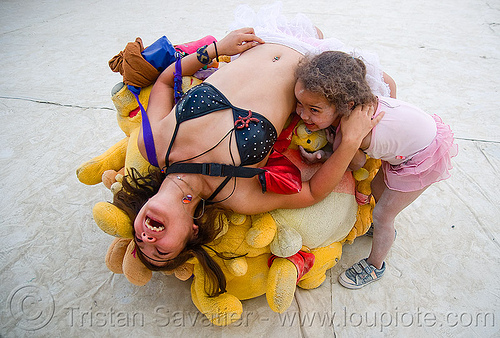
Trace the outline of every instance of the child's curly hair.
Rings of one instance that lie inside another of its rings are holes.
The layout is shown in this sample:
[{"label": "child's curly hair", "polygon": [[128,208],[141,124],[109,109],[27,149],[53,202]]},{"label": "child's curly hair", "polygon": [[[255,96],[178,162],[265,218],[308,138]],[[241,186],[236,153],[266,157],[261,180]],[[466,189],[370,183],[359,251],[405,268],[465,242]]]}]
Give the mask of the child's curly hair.
[{"label": "child's curly hair", "polygon": [[327,51],[315,56],[306,56],[300,62],[296,71],[296,75],[297,81],[301,81],[305,89],[311,92],[323,95],[336,109],[339,114],[343,116],[348,116],[352,110],[358,105],[376,102],[376,98],[372,93],[370,87],[365,79],[366,73],[366,67],[362,60],[340,51]]}]

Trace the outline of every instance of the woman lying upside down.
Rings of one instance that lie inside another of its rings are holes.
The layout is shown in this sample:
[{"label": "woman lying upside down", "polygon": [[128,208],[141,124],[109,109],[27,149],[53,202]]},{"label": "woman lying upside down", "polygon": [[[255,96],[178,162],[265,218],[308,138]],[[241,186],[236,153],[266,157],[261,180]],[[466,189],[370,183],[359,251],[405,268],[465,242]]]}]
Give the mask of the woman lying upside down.
[{"label": "woman lying upside down", "polygon": [[[173,270],[195,255],[212,281],[211,296],[225,292],[225,279],[221,270],[204,249],[204,245],[212,241],[221,229],[214,228],[213,216],[219,206],[243,214],[257,214],[280,208],[299,208],[309,206],[324,199],[339,183],[362,140],[378,122],[382,115],[372,120],[373,110],[366,107],[358,107],[342,124],[342,142],[335,152],[309,181],[303,183],[300,192],[285,194],[269,191],[263,192],[261,167],[265,166],[274,143],[297,104],[294,95],[296,65],[305,53],[340,47],[338,40],[319,40],[317,30],[307,21],[311,29],[294,33],[261,29],[245,28],[237,29],[218,42],[199,49],[197,53],[182,58],[182,75],[191,75],[219,55],[239,55],[236,59],[219,69],[204,82],[188,91],[178,103],[174,103],[174,64],[164,71],[153,86],[147,110],[151,133],[141,129],[138,146],[143,156],[160,169],[145,177],[133,172],[124,181],[124,189],[116,195],[114,203],[128,212],[134,221],[135,242],[140,259],[150,270]],[[373,77],[378,87],[388,90],[382,79],[382,73],[374,68]]]}]

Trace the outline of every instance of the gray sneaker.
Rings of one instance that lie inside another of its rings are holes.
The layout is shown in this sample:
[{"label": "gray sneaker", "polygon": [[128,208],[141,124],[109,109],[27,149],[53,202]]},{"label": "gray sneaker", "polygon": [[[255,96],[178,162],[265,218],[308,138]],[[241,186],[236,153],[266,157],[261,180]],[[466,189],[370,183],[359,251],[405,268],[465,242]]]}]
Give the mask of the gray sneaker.
[{"label": "gray sneaker", "polygon": [[338,279],[339,283],[343,286],[350,289],[358,289],[364,287],[364,286],[381,278],[385,271],[386,265],[384,261],[381,269],[377,269],[372,265],[367,263],[366,258],[356,263],[350,268],[341,274]]}]

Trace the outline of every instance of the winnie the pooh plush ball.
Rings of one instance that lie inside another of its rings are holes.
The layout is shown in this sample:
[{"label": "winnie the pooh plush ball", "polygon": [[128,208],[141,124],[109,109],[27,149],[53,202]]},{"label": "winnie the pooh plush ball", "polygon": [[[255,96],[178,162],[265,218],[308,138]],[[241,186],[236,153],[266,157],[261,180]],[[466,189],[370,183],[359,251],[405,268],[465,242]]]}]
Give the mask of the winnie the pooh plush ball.
[{"label": "winnie the pooh plush ball", "polygon": [[[191,258],[181,267],[166,273],[185,281],[191,278],[191,294],[194,305],[215,325],[228,325],[239,319],[243,310],[241,300],[254,298],[265,294],[269,305],[274,312],[284,312],[293,300],[296,286],[307,289],[317,288],[326,279],[326,271],[337,263],[342,253],[342,244],[350,242],[370,228],[373,199],[363,205],[357,205],[355,194],[356,190],[366,196],[370,195],[369,184],[378,167],[376,163],[368,161],[365,167],[368,174],[359,182],[355,181],[351,173],[346,173],[342,183],[323,203],[307,208],[292,210],[280,210],[253,216],[236,214],[229,211],[224,212],[222,231],[216,239],[208,245],[214,252],[209,252],[222,269],[227,280],[227,292],[215,297],[209,297],[204,288],[206,276],[197,259]],[[124,138],[100,155],[82,164],[77,170],[77,176],[83,184],[96,184],[102,182],[113,191],[119,190],[128,170],[134,168],[140,173],[147,173],[151,166],[141,155],[137,146],[141,116],[140,108],[131,92],[122,84],[114,88],[112,100],[117,110],[118,125],[125,134]],[[127,213],[108,202],[97,202],[93,209],[94,220],[103,231],[115,237],[109,247],[105,260],[107,267],[114,273],[123,274],[134,285],[145,285],[152,278],[152,272],[145,267],[136,255],[135,244],[132,238],[132,223]],[[301,161],[297,148],[299,144],[309,151],[315,151],[327,143],[325,134],[311,132],[298,125],[292,141],[289,146],[289,157],[300,169],[309,174],[316,169],[307,168]],[[141,89],[139,99],[146,108],[151,87]],[[183,82],[184,90],[202,81],[194,77],[184,77]],[[225,259],[216,256],[215,251],[235,258]],[[302,261],[291,257],[295,255],[314,258]]]}]

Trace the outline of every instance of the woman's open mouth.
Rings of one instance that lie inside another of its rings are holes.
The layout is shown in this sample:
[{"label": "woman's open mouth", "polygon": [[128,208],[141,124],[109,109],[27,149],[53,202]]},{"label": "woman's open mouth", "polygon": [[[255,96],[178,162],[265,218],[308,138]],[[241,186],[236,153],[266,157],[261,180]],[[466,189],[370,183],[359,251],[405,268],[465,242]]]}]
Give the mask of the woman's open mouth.
[{"label": "woman's open mouth", "polygon": [[147,216],[146,215],[145,223],[146,227],[150,230],[156,232],[160,232],[164,230],[165,228],[165,227],[162,223],[150,218]]}]

